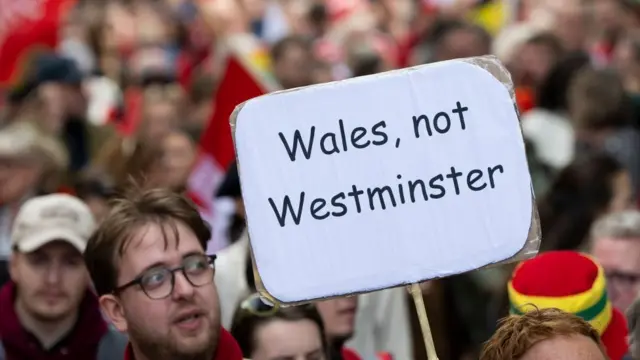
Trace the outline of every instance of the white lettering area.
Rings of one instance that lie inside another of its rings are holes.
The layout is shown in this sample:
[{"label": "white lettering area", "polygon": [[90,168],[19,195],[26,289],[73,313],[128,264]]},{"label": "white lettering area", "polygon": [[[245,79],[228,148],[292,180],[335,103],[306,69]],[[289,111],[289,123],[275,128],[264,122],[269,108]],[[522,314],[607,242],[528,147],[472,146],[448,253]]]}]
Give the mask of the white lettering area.
[{"label": "white lettering area", "polygon": [[265,288],[276,300],[287,303],[374,290],[456,274],[508,259],[522,249],[527,239],[534,205],[523,140],[515,107],[506,87],[486,70],[463,61],[452,61],[263,96],[246,102],[236,115],[235,140],[250,237],[257,268]]}]

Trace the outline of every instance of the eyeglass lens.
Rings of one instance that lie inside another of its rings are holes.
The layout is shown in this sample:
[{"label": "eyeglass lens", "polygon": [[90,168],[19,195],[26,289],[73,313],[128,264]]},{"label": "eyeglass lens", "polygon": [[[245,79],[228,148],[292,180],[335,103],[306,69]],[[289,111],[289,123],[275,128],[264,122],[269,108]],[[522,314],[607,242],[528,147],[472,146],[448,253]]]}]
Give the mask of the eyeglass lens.
[{"label": "eyeglass lens", "polygon": [[175,281],[175,271],[181,271],[187,280],[192,286],[197,287],[207,285],[213,281],[213,273],[212,260],[206,256],[200,255],[186,258],[183,262],[182,266],[176,269],[160,268],[150,270],[141,277],[140,284],[143,290],[150,298],[157,299],[164,298],[168,296],[172,293]]}]

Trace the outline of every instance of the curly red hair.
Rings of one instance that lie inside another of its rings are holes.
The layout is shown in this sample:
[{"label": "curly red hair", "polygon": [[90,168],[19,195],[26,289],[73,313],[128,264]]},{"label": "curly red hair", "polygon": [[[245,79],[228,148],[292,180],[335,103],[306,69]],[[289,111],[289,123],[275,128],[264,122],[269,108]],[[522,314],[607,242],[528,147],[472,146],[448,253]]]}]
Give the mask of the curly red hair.
[{"label": "curly red hair", "polygon": [[499,328],[484,346],[480,355],[480,360],[518,360],[530,349],[538,343],[556,336],[584,335],[594,341],[605,355],[606,354],[597,331],[587,322],[575,315],[553,308],[531,310],[523,315],[511,315],[501,320]]}]

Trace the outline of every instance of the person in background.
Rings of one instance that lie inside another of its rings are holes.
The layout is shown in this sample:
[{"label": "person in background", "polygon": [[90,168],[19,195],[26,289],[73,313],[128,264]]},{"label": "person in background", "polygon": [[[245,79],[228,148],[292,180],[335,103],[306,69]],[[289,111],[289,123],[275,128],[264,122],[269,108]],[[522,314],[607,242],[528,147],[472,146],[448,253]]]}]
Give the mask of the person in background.
[{"label": "person in background", "polygon": [[525,139],[531,143],[533,153],[555,174],[571,163],[575,155],[575,135],[568,112],[568,105],[567,92],[574,78],[579,71],[590,66],[590,59],[587,53],[580,52],[565,54],[549,71],[536,88],[536,106],[521,117],[522,128]]},{"label": "person in background", "polygon": [[608,360],[597,332],[591,325],[578,316],[552,308],[533,310],[522,315],[512,315],[503,319],[498,330],[484,346],[479,360],[531,360],[552,359],[575,360]]},{"label": "person in background", "polygon": [[34,196],[55,191],[68,163],[68,156],[62,144],[58,142],[56,138],[47,134],[26,119],[19,117],[10,124],[0,128],[0,285],[5,283],[9,279],[7,261],[12,252],[10,235],[13,222],[19,209],[25,201]]},{"label": "person in background", "polygon": [[108,203],[116,194],[115,183],[107,173],[100,168],[94,167],[86,170],[81,173],[76,181],[74,188],[75,195],[85,202],[90,209],[97,223],[101,222],[108,212],[110,208]]},{"label": "person in background", "polygon": [[31,75],[23,85],[22,106],[27,110],[35,112],[34,117],[40,122],[42,127],[57,135],[68,151],[70,158],[68,171],[71,178],[78,172],[90,165],[100,149],[113,135],[113,129],[108,126],[96,126],[86,120],[87,108],[87,100],[82,85],[84,79],[82,73],[74,61],[56,54],[46,53],[36,58]]},{"label": "person in background", "polygon": [[256,292],[243,300],[234,315],[231,327],[231,333],[237,341],[245,357],[254,360],[277,360],[281,359],[296,360],[328,360],[323,322],[317,310],[312,305],[287,307],[282,308],[265,304]]},{"label": "person in background", "polygon": [[[355,321],[355,333],[347,342],[347,347],[354,349],[365,359],[373,358],[379,353],[385,352],[391,354],[394,359],[413,359],[409,310],[406,298],[406,291],[402,288],[394,288],[361,295],[359,299]],[[216,269],[216,283],[220,292],[220,300],[222,325],[230,328],[237,304],[252,293],[256,291],[249,249],[249,240],[247,232],[243,230],[240,234],[239,239],[218,253]],[[231,168],[217,195],[233,196],[243,205],[240,193],[240,186],[237,176],[237,172]],[[242,226],[244,230],[244,206],[236,216],[242,215]]]},{"label": "person in background", "polygon": [[629,328],[629,341],[630,351],[628,356],[622,360],[636,360],[640,359],[640,298],[636,298],[632,305],[627,309],[626,314],[628,324]]},{"label": "person in background", "polygon": [[273,64],[273,69],[275,77],[284,89],[289,89],[309,85],[311,84],[311,77],[313,61],[310,43],[303,38],[292,36],[286,37],[274,44],[271,50],[271,57]]},{"label": "person in background", "polygon": [[216,195],[217,198],[229,198],[233,200],[234,207],[234,211],[229,222],[228,233],[228,239],[230,244],[234,244],[240,239],[246,228],[246,223],[244,203],[242,199],[239,176],[236,162],[235,161],[229,166],[222,183],[218,189]]},{"label": "person in background", "polygon": [[159,185],[174,189],[179,191],[185,188],[193,166],[196,160],[197,151],[196,146],[196,140],[190,137],[188,133],[179,129],[171,130],[164,138],[158,139],[161,141],[162,155],[161,167],[162,172],[159,176]]},{"label": "person in background", "polygon": [[109,327],[101,315],[97,297],[92,291],[82,256],[88,240],[95,228],[95,223],[89,208],[80,200],[67,194],[54,194],[34,198],[24,203],[15,219],[11,236],[13,248],[10,265],[11,281],[0,288],[0,358],[7,359],[121,359],[127,338]]},{"label": "person in background", "polygon": [[315,305],[323,321],[330,360],[358,360],[361,358],[354,351],[346,347],[345,344],[355,334],[355,320],[358,303],[358,297],[355,296],[351,297],[339,298],[320,301]]},{"label": "person in background", "polygon": [[426,62],[434,62],[462,58],[485,55],[490,53],[491,45],[491,36],[482,27],[462,22],[454,21],[443,21],[433,32],[431,43],[432,55]]},{"label": "person in background", "polygon": [[551,185],[545,196],[539,201],[539,214],[545,240],[541,245],[543,250],[575,250],[583,248],[587,245],[588,235],[591,225],[598,217],[610,212],[618,211],[630,208],[633,204],[633,193],[628,172],[613,158],[605,154],[588,152],[581,155],[570,165],[561,171]]},{"label": "person in background", "polygon": [[611,302],[607,295],[607,286],[605,272],[603,268],[587,255],[572,251],[552,251],[524,261],[515,269],[507,286],[510,303],[510,314],[515,315],[521,315],[537,309],[556,308],[580,317],[594,328],[599,336],[606,351],[609,360],[620,360],[626,355],[628,350],[627,337],[628,333],[626,320],[622,312],[612,306]]},{"label": "person in background", "polygon": [[585,68],[577,74],[567,93],[569,113],[575,130],[578,152],[591,149],[608,153],[616,159],[628,172],[631,177],[633,193],[640,192],[640,132],[633,126],[633,109],[631,101],[626,93],[619,75],[610,70]]},{"label": "person in background", "polygon": [[130,340],[125,353],[125,360],[156,360],[187,359],[198,360],[242,360],[242,353],[238,345],[229,333],[220,326],[220,311],[216,286],[214,282],[214,266],[215,256],[206,255],[206,244],[211,236],[211,229],[201,217],[196,207],[186,197],[164,188],[145,190],[135,186],[121,198],[114,200],[112,209],[89,240],[84,256],[87,267],[99,298],[101,308],[116,329],[128,334]]},{"label": "person in background", "polygon": [[636,210],[627,210],[606,215],[597,220],[591,229],[590,252],[603,267],[607,278],[609,296],[614,306],[621,311],[626,311],[632,303],[640,290],[640,212]]}]

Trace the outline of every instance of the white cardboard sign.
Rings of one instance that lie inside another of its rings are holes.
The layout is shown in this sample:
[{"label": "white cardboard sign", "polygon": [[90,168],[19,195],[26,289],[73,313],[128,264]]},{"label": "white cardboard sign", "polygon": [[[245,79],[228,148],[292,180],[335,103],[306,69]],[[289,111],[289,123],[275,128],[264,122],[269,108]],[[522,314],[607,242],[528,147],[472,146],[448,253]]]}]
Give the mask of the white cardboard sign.
[{"label": "white cardboard sign", "polygon": [[465,272],[508,259],[518,253],[526,243],[535,210],[523,140],[516,110],[508,88],[485,69],[464,61],[450,61],[372,76],[281,92],[253,99],[238,107],[232,119],[242,188],[254,261],[264,288],[275,301],[290,303],[381,289]]}]

